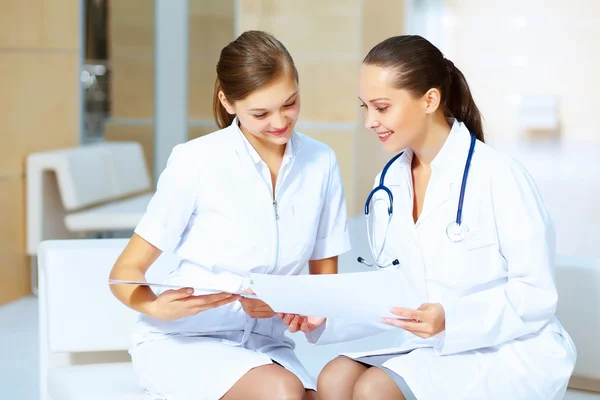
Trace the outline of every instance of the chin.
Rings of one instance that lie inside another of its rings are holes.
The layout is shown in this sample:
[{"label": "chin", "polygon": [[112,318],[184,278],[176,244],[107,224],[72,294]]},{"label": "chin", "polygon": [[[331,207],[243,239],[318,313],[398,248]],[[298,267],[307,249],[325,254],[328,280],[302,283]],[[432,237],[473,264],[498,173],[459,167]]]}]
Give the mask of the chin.
[{"label": "chin", "polygon": [[383,150],[387,152],[393,153],[397,153],[403,150],[407,147],[407,143],[403,141],[399,140],[390,140],[388,141],[383,143]]}]

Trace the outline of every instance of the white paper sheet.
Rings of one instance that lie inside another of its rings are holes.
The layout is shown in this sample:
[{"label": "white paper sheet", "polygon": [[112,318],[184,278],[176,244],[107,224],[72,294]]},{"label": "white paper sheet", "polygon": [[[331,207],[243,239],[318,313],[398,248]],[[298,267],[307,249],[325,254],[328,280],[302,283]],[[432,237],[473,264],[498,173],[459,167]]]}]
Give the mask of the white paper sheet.
[{"label": "white paper sheet", "polygon": [[382,317],[398,317],[390,312],[390,307],[403,307],[415,309],[425,302],[425,294],[419,294],[408,281],[404,273],[400,270],[385,270],[379,271],[341,274],[333,275],[306,275],[290,276],[251,274],[252,281],[251,288],[257,295],[277,312],[350,320],[379,322]]},{"label": "white paper sheet", "polygon": [[[194,289],[194,295],[198,295],[218,293],[223,291],[219,290],[203,288],[199,288],[191,286],[186,286],[167,284],[150,282],[136,281],[123,280],[109,279],[109,284],[118,284],[137,285],[153,287],[161,289],[173,290],[177,290],[190,287]],[[256,296],[248,293],[237,292],[232,294],[237,294],[249,298],[256,298]]]}]

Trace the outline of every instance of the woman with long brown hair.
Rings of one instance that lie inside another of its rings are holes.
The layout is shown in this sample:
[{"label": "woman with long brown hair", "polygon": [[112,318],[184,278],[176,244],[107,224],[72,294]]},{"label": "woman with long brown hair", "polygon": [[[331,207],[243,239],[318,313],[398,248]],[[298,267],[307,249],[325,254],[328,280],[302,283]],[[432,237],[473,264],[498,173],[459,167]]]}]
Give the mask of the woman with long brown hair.
[{"label": "woman with long brown hair", "polygon": [[[344,192],[335,153],[327,146],[294,130],[300,111],[300,94],[298,74],[292,58],[283,45],[270,34],[249,30],[223,49],[218,62],[214,98],[215,119],[220,130],[175,147],[159,180],[156,193],[129,243],[112,270],[111,279],[144,281],[146,271],[163,251],[174,251],[181,261],[163,283],[185,286],[182,290],[167,290],[157,295],[145,286],[112,285],[111,289],[118,299],[141,314],[131,351],[134,366],[146,391],[157,399],[178,400],[220,399],[271,400],[314,399],[316,385],[294,354],[294,343],[284,336],[286,326],[263,301],[238,295],[248,288],[250,272],[286,275],[298,274],[308,265],[312,274],[337,273],[337,256],[349,250]],[[207,288],[206,292],[192,288]]]}]

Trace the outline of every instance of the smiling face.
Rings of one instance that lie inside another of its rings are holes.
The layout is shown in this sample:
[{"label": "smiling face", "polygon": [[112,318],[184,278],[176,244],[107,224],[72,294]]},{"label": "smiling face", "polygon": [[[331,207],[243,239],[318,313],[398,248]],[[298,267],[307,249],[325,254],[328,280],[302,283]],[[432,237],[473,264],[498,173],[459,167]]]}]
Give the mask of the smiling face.
[{"label": "smiling face", "polygon": [[249,139],[253,139],[264,145],[285,145],[291,137],[300,112],[300,103],[299,88],[296,80],[285,74],[270,84],[253,92],[243,99],[230,104],[221,92],[220,99],[223,105],[229,113],[236,114],[240,123],[240,127],[246,136],[251,135]]},{"label": "smiling face", "polygon": [[418,97],[408,90],[395,88],[393,84],[396,72],[392,69],[371,65],[363,64],[360,71],[359,88],[359,98],[365,110],[365,127],[376,133],[383,144],[384,150],[391,152],[398,152],[415,144],[422,138],[427,128],[428,118],[431,112],[426,96]]}]

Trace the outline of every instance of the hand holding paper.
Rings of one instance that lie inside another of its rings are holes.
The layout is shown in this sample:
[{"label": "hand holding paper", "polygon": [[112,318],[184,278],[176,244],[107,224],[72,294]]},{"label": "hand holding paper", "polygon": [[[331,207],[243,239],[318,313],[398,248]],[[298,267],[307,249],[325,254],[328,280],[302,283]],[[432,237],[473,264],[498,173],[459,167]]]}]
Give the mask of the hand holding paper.
[{"label": "hand holding paper", "polygon": [[[246,314],[252,318],[271,318],[275,313],[268,304],[257,298],[246,298],[242,297],[240,300],[242,307]],[[245,295],[251,295],[255,296],[251,289],[247,289],[241,292]]]},{"label": "hand holding paper", "polygon": [[288,326],[288,330],[292,333],[300,331],[307,333],[313,331],[325,323],[326,319],[321,317],[303,316],[293,314],[277,313],[278,318],[282,319],[283,323]]},{"label": "hand holding paper", "polygon": [[424,303],[424,296],[418,294],[400,269],[385,271],[353,273],[333,275],[309,275],[287,276],[256,274],[251,274],[252,282],[251,287],[254,292],[274,310],[279,313],[296,314],[302,316],[316,316],[326,318],[339,318],[348,320],[380,322],[382,317],[398,317],[390,311],[392,307],[416,308]]},{"label": "hand holding paper", "polygon": [[151,303],[150,316],[159,320],[165,321],[169,321],[191,316],[215,308],[228,304],[239,299],[238,295],[227,293],[219,293],[193,296],[191,288],[175,290],[171,289],[162,293]]},{"label": "hand holding paper", "polygon": [[223,293],[228,293],[246,298],[257,298],[254,293],[246,291],[237,292],[237,291],[230,292],[226,290],[221,290],[213,288],[204,288],[174,284],[168,284],[153,282],[110,279],[109,280],[109,284],[120,284],[133,285],[146,286],[159,289],[160,292],[162,289],[169,290],[173,290],[190,289],[194,292],[190,293],[197,296],[199,295]]}]

